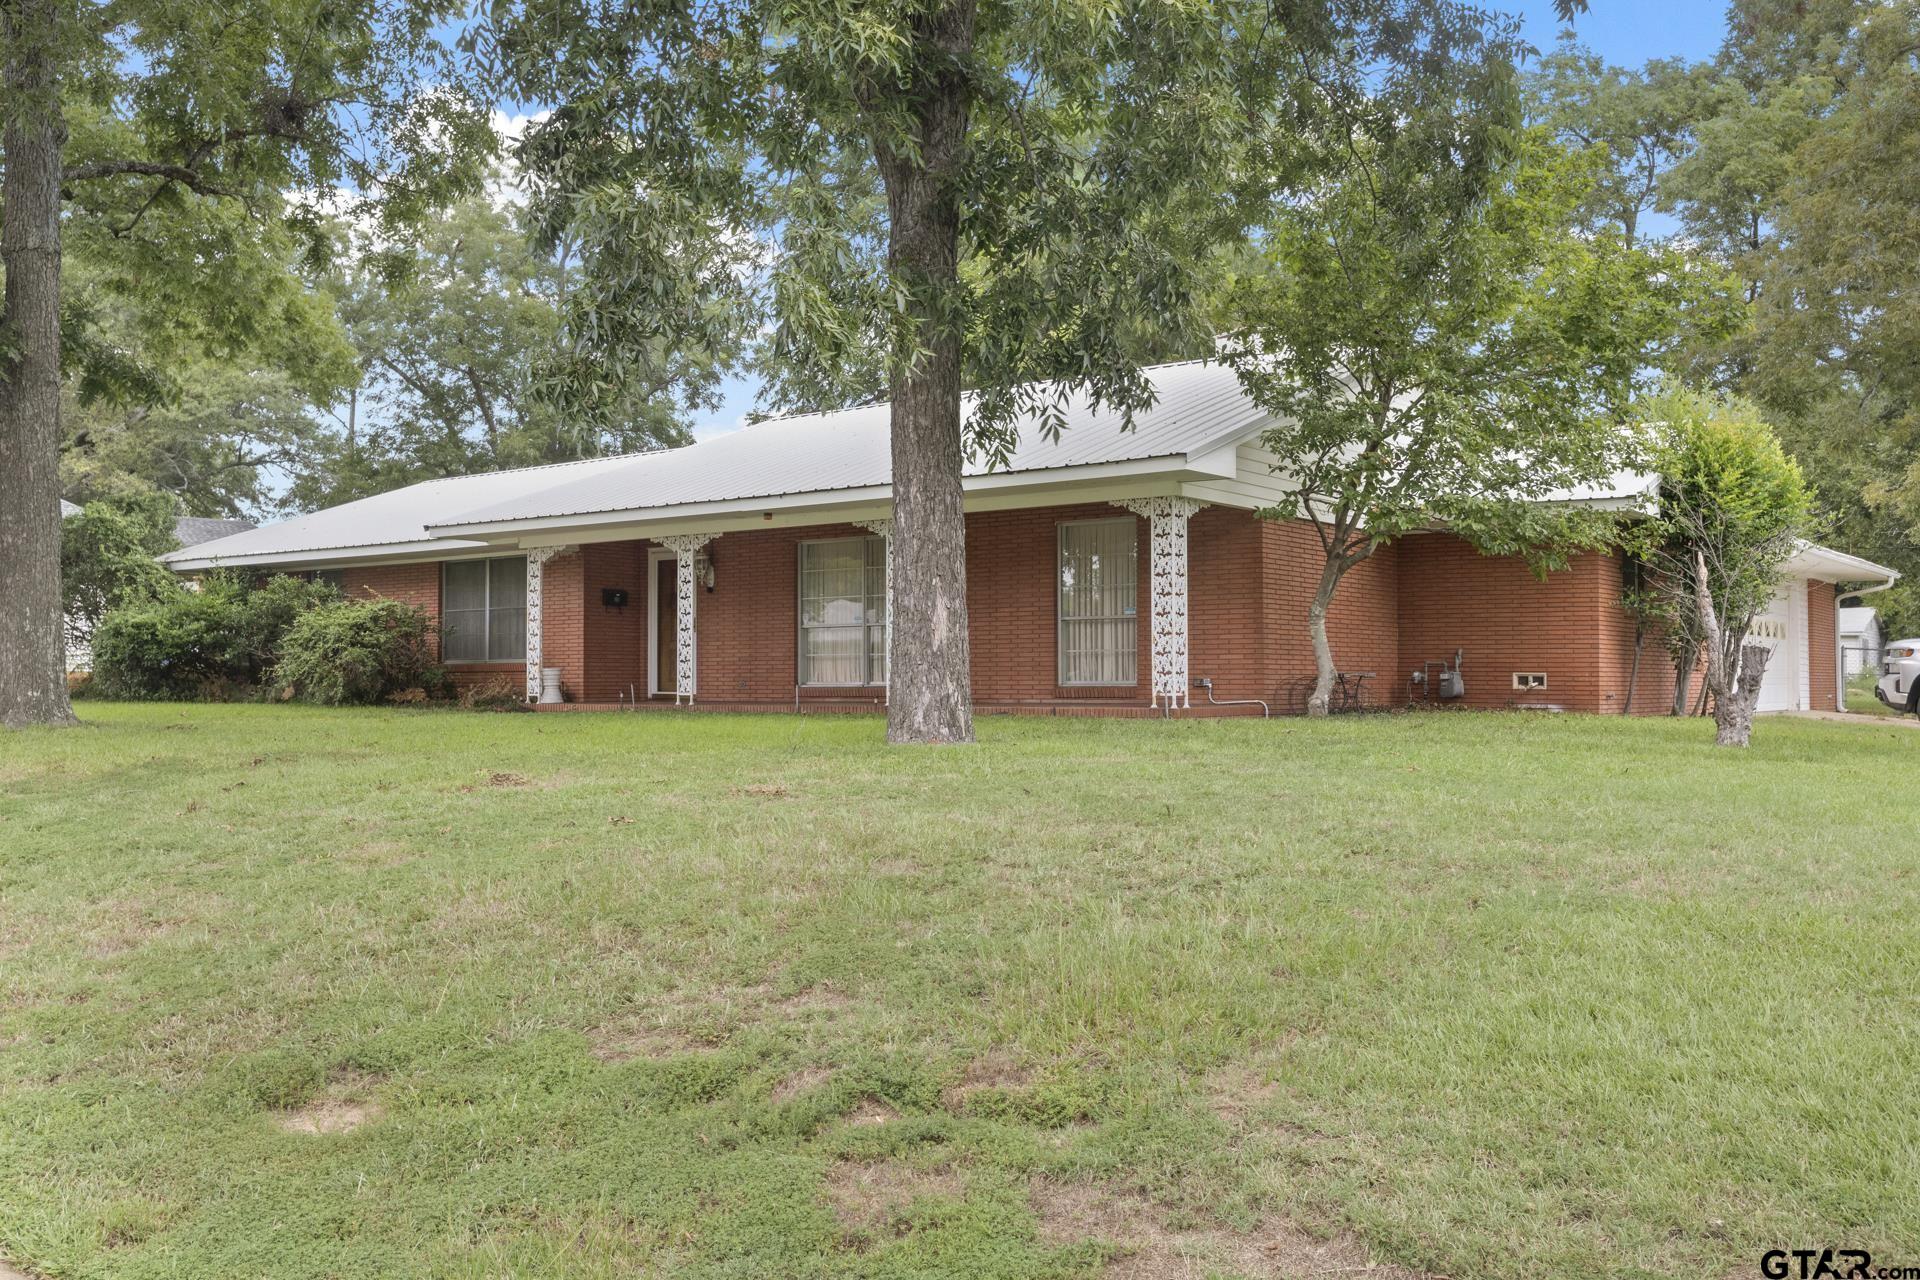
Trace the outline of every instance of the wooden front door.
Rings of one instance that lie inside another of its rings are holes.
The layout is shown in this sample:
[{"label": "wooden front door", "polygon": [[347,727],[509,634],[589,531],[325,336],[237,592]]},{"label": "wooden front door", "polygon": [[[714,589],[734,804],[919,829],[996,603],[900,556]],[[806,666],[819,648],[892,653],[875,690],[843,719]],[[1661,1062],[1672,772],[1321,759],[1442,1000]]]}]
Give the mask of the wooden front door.
[{"label": "wooden front door", "polygon": [[655,623],[656,677],[655,686],[659,693],[671,696],[677,689],[677,662],[676,645],[678,604],[677,561],[672,558],[658,560],[654,565],[656,610]]}]

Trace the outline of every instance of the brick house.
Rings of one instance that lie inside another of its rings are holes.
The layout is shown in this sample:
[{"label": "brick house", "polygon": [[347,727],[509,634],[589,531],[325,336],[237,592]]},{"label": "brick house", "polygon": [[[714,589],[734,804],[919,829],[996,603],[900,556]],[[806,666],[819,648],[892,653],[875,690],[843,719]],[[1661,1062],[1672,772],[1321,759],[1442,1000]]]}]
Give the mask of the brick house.
[{"label": "brick house", "polygon": [[[879,708],[886,697],[889,494],[888,410],[885,405],[774,420],[679,449],[429,482],[198,545],[166,557],[182,573],[224,566],[322,574],[352,594],[408,600],[440,620],[443,659],[462,685],[507,681],[538,699],[543,669],[555,670],[568,705],[664,704],[741,710]],[[1113,416],[1074,406],[1057,441],[1029,431],[1005,467],[966,470],[967,570],[974,698],[982,711],[1131,715],[1277,712],[1299,708],[1314,667],[1304,618],[1320,560],[1311,524],[1256,514],[1294,505],[1283,474],[1258,444],[1266,420],[1223,366],[1192,361],[1148,370],[1159,400],[1124,433]],[[1635,628],[1619,605],[1625,563],[1617,556],[1589,553],[1541,581],[1519,560],[1483,556],[1447,532],[1408,536],[1379,551],[1344,580],[1330,627],[1337,660],[1375,704],[1433,697],[1457,650],[1465,706],[1624,711]],[[1778,647],[1763,704],[1772,709],[1838,705],[1835,589],[1891,581],[1892,570],[1809,544],[1794,561],[1777,606],[1755,628]],[[1655,713],[1672,702],[1671,670],[1657,644],[1646,646],[1631,709]],[[1626,508],[1645,498],[1643,476],[1568,499]]]}]

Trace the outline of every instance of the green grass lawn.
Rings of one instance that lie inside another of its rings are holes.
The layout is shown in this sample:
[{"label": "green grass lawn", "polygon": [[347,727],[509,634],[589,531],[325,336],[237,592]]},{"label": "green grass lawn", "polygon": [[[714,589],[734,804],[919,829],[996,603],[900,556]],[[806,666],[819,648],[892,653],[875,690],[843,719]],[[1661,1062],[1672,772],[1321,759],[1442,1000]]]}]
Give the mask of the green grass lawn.
[{"label": "green grass lawn", "polygon": [[1879,673],[1878,667],[1871,667],[1854,675],[1847,683],[1845,694],[1847,710],[1853,713],[1882,718],[1896,718],[1905,714],[1904,709],[1891,707],[1879,701],[1875,694]]},{"label": "green grass lawn", "polygon": [[1459,1277],[1752,1275],[1763,1247],[1868,1247],[1878,1263],[1920,1263],[1920,861],[1912,783],[1920,736],[1888,726],[1762,720],[1750,753],[1713,750],[1711,723],[1439,714],[1297,722],[984,721],[973,749],[889,751],[873,718],[640,715],[554,716],[87,704],[88,728],[0,737],[0,1256],[44,1276],[1076,1277],[1334,1274],[1368,1261]]}]

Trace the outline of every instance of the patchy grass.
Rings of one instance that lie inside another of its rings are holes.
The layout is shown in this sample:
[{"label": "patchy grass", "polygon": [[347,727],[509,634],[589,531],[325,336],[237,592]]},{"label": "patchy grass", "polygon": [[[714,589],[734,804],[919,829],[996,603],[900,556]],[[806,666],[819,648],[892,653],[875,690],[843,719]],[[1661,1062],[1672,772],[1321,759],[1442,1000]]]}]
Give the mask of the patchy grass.
[{"label": "patchy grass", "polygon": [[1868,1247],[1878,1263],[1920,1263],[1920,848],[1907,788],[1920,738],[1867,724],[1763,721],[1748,754],[1712,750],[1709,723],[1457,714],[1291,722],[984,721],[976,749],[889,751],[865,717],[565,716],[90,704],[88,728],[0,737],[0,1256],[46,1276],[1259,1277],[1394,1271],[1480,1277],[1752,1274],[1764,1247]]}]

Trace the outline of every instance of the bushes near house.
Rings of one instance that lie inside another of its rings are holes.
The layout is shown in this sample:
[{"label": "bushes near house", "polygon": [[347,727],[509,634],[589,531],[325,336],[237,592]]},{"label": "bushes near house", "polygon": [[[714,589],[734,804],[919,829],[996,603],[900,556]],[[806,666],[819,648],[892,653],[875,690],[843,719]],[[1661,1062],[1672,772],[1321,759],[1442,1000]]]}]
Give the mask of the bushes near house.
[{"label": "bushes near house", "polygon": [[301,701],[324,705],[370,704],[382,701],[417,701],[447,685],[446,675],[433,661],[430,620],[420,608],[390,600],[339,600],[315,606],[296,617],[282,639],[274,683]]},{"label": "bushes near house", "polygon": [[109,611],[94,633],[94,669],[88,692],[94,696],[142,700],[228,700],[276,696],[324,705],[419,702],[451,696],[450,680],[434,660],[433,621],[418,607],[387,600],[347,600],[328,584],[281,575],[257,582],[228,573],[209,577],[198,590],[176,589],[154,600]]},{"label": "bushes near house", "polygon": [[114,698],[214,700],[249,696],[262,687],[278,661],[283,636],[300,614],[318,605],[339,600],[338,591],[326,584],[277,575],[257,584],[234,575],[220,574],[207,578],[197,591],[181,588],[148,602],[109,611],[93,633],[94,672],[93,693]]}]

